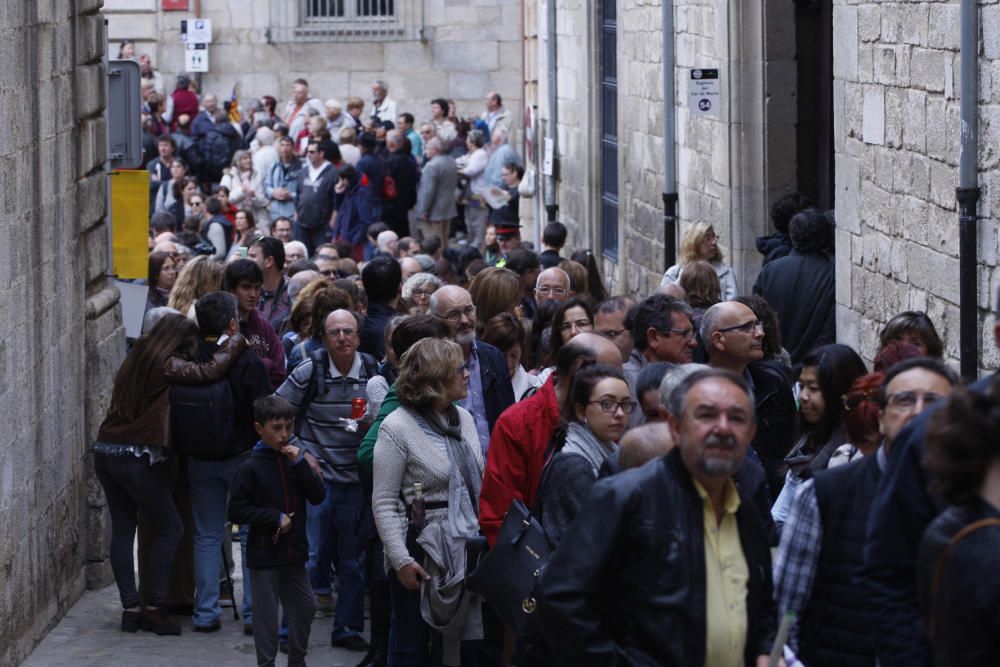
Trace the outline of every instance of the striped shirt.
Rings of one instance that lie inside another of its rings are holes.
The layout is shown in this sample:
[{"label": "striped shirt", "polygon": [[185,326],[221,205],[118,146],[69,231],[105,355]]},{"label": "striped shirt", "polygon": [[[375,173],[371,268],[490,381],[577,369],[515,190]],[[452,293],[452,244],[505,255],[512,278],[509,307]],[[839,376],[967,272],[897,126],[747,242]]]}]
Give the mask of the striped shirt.
[{"label": "striped shirt", "polygon": [[[308,451],[316,457],[323,471],[324,479],[329,482],[348,483],[358,483],[357,450],[363,436],[360,431],[352,433],[346,430],[345,425],[341,418],[350,418],[352,399],[357,398],[367,398],[367,378],[360,354],[355,352],[354,362],[346,377],[340,373],[331,359],[328,373],[323,386],[317,388],[316,397],[308,407],[296,434]],[[313,375],[313,359],[307,359],[296,367],[275,393],[292,403],[298,410],[302,404]]]}]

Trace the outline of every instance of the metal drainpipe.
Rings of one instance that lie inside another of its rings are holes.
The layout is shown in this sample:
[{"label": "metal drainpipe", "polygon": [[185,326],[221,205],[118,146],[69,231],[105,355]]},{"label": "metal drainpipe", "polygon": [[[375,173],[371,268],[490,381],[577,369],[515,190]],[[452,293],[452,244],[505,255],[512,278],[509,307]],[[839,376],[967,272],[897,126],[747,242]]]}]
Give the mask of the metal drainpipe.
[{"label": "metal drainpipe", "polygon": [[978,213],[977,206],[980,195],[978,184],[978,8],[976,0],[961,0],[960,13],[960,93],[961,143],[959,185],[956,191],[959,213],[960,295],[960,365],[963,378],[971,381],[979,374],[979,315],[977,281],[977,239]]},{"label": "metal drainpipe", "polygon": [[558,131],[557,72],[556,21],[557,13],[556,0],[547,0],[547,23],[546,27],[547,37],[547,90],[549,113],[548,136],[552,141],[552,172],[547,178],[545,197],[545,204],[548,222],[555,222],[559,206],[556,197],[556,187],[558,171]]},{"label": "metal drainpipe", "polygon": [[675,85],[674,30],[673,0],[663,0],[662,9],[662,30],[663,36],[662,59],[664,110],[663,132],[664,140],[664,182],[662,195],[664,210],[664,267],[665,271],[676,263],[676,235],[678,195],[677,190],[676,163]]}]

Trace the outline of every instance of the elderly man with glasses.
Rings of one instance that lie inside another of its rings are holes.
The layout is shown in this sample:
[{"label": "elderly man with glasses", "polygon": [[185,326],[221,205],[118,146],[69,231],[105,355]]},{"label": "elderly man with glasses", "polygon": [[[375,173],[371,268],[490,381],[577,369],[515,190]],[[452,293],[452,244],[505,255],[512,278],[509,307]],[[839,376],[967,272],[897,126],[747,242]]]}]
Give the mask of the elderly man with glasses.
[{"label": "elderly man with glasses", "polygon": [[791,384],[780,362],[764,360],[763,342],[764,336],[763,324],[749,307],[735,300],[713,305],[703,313],[700,323],[700,334],[708,356],[710,366],[731,371],[742,377],[753,389],[756,414],[759,422],[768,426],[757,431],[751,446],[763,465],[772,497],[776,497],[782,485],[782,474],[784,459],[794,444],[796,408]]},{"label": "elderly man with glasses", "polygon": [[276,392],[295,406],[302,418],[297,420],[295,432],[307,451],[318,460],[326,488],[326,496],[322,504],[308,507],[307,526],[310,548],[307,570],[319,609],[330,610],[334,605],[330,572],[335,548],[339,587],[331,636],[331,645],[355,651],[366,651],[369,643],[360,636],[364,626],[364,578],[358,546],[358,520],[363,502],[356,454],[370,422],[368,414],[356,421],[359,398],[362,412],[367,398],[367,382],[378,373],[374,357],[359,352],[361,324],[360,315],[341,308],[329,314],[324,324],[322,347],[310,353],[309,358],[297,366]]},{"label": "elderly man with glasses", "polygon": [[449,330],[449,337],[460,345],[470,370],[468,397],[462,401],[462,406],[474,417],[484,457],[488,451],[490,434],[499,415],[514,403],[513,389],[508,373],[505,355],[492,345],[476,340],[476,308],[468,291],[458,286],[445,285],[432,294],[430,300],[431,313],[445,323]]}]

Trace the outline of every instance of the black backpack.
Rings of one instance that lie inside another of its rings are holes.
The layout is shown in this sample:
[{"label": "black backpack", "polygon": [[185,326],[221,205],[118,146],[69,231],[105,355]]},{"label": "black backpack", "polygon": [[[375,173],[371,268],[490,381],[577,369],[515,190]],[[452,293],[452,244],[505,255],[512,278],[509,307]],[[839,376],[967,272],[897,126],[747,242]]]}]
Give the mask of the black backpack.
[{"label": "black backpack", "polygon": [[210,175],[212,181],[219,181],[223,173],[230,165],[232,157],[231,145],[227,136],[217,129],[213,129],[205,135],[201,142],[200,147],[202,170],[205,174]]},{"label": "black backpack", "polygon": [[172,445],[175,451],[202,460],[225,460],[241,453],[235,443],[235,411],[233,391],[229,380],[225,378],[217,382],[207,385],[172,385],[170,391]]}]

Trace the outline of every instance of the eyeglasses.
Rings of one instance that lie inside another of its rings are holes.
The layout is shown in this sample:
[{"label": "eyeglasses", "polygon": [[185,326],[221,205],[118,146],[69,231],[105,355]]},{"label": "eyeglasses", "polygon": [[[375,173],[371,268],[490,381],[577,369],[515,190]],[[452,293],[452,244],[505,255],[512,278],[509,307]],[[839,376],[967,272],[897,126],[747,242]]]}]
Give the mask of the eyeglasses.
[{"label": "eyeglasses", "polygon": [[328,278],[338,277],[338,273],[336,269],[328,269],[320,271],[321,275]]},{"label": "eyeglasses", "polygon": [[326,335],[334,338],[338,338],[342,335],[349,338],[353,336],[356,332],[356,330],[352,328],[342,328],[338,329],[334,329],[326,330]]},{"label": "eyeglasses", "polygon": [[596,401],[588,401],[588,405],[593,404],[599,405],[601,410],[606,413],[614,414],[617,408],[621,408],[622,412],[627,415],[632,413],[638,405],[636,401],[630,399],[619,402],[612,399],[604,399]]},{"label": "eyeglasses", "polygon": [[877,402],[880,391],[879,389],[871,389],[864,392],[857,392],[844,395],[842,399],[844,409],[849,412],[858,408],[863,402]]},{"label": "eyeglasses", "polygon": [[317,254],[316,259],[331,261],[335,261],[339,260],[339,257],[333,255],[327,254]]},{"label": "eyeglasses", "polygon": [[191,200],[191,203],[190,201],[191,206],[199,206],[203,205],[203,202],[199,200]]},{"label": "eyeglasses", "polygon": [[925,392],[903,391],[892,394],[887,397],[887,405],[902,412],[912,412],[922,400],[923,407],[929,405],[941,399],[942,395],[932,392]]},{"label": "eyeglasses", "polygon": [[420,289],[415,289],[410,293],[414,297],[428,297],[433,294],[434,290]]},{"label": "eyeglasses", "polygon": [[588,320],[582,319],[574,321],[562,323],[559,328],[559,332],[566,332],[571,331],[574,325],[578,331],[589,331],[593,329],[593,324]]},{"label": "eyeglasses", "polygon": [[622,335],[628,330],[624,328],[619,329],[615,329],[598,332],[602,335],[612,340],[613,340]]},{"label": "eyeglasses", "polygon": [[[541,287],[536,287],[535,292],[543,296],[563,296],[567,294],[567,290],[563,288]],[[504,239],[505,235],[499,235],[498,238]]]},{"label": "eyeglasses", "polygon": [[692,328],[678,329],[670,328],[666,330],[657,329],[658,332],[663,335],[668,336],[672,334],[680,336],[687,340],[693,340],[696,336],[696,331]]},{"label": "eyeglasses", "polygon": [[471,318],[476,314],[476,305],[469,305],[461,309],[455,309],[439,316],[442,319],[453,322],[458,322],[463,316]]},{"label": "eyeglasses", "polygon": [[735,331],[740,331],[741,333],[750,334],[758,330],[762,332],[764,331],[764,324],[759,320],[754,320],[743,323],[743,324],[717,329],[716,332],[721,333],[725,333]]}]

